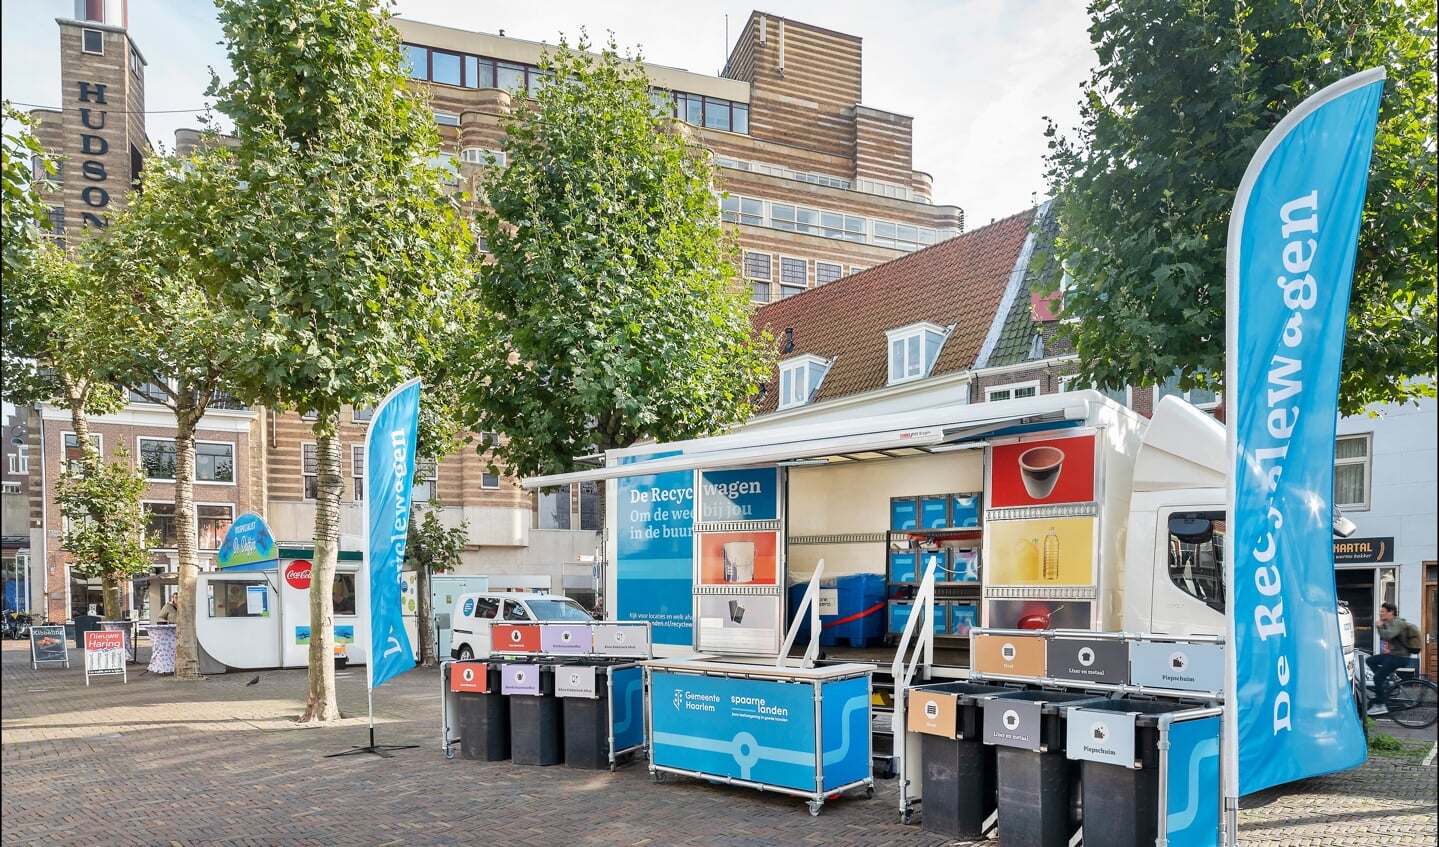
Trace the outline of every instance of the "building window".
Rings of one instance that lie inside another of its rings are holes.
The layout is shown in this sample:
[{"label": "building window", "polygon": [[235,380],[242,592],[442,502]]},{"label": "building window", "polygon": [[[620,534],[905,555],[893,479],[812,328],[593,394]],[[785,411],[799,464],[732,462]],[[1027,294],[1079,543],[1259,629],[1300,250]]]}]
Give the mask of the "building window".
[{"label": "building window", "polygon": [[461,84],[461,59],[460,55],[432,49],[430,55],[431,81],[435,83],[458,86]]},{"label": "building window", "polygon": [[137,50],[132,48],[130,52],[130,70],[133,75],[139,76],[143,65],[142,61]]},{"label": "building window", "polygon": [[8,455],[8,459],[9,473],[13,475],[28,475],[29,471],[28,463],[29,455],[29,444],[21,444],[14,446],[16,450]]},{"label": "building window", "polygon": [[501,480],[499,474],[486,470],[482,472],[481,485],[481,489],[499,489]]},{"label": "building window", "polygon": [[302,468],[303,498],[307,500],[318,500],[318,464],[317,443],[301,444],[302,454]]},{"label": "building window", "polygon": [[1360,511],[1369,509],[1372,434],[1337,437],[1335,445],[1334,505],[1348,511]]},{"label": "building window", "polygon": [[542,490],[538,493],[538,529],[550,529],[569,530],[571,525],[570,514],[570,486],[560,486]]},{"label": "building window", "polygon": [[66,226],[65,209],[61,205],[48,209],[47,216],[50,226],[49,235],[62,241],[66,231]]},{"label": "building window", "polygon": [[768,303],[770,299],[770,290],[772,278],[772,254],[747,251],[745,255],[745,277],[752,281],[752,301],[761,304]]},{"label": "building window", "polygon": [[6,481],[0,484],[0,493],[9,494],[22,494],[21,485],[18,481]]},{"label": "building window", "polygon": [[782,299],[801,293],[808,287],[808,260],[786,257],[780,257],[780,295]]},{"label": "building window", "polygon": [[[61,471],[79,475],[82,470],[83,452],[80,448],[77,436],[73,433],[63,433],[63,451]],[[103,440],[101,435],[97,433],[91,433],[90,439],[96,451],[103,455]]]},{"label": "building window", "polygon": [[405,59],[409,66],[409,76],[414,79],[427,80],[429,75],[428,60],[428,49],[417,45],[404,44],[402,48]]},{"label": "building window", "polygon": [[[196,504],[197,546],[201,551],[218,551],[225,535],[233,520],[233,505],[206,505]],[[163,549],[177,549],[179,544],[174,502],[143,502],[147,520],[147,533],[155,547]]]},{"label": "building window", "polygon": [[[234,483],[234,448],[232,444],[220,442],[195,442],[195,478],[196,482],[225,483]],[[172,481],[176,478],[176,446],[173,439],[139,438],[140,463],[148,479],[155,480]]]},{"label": "building window", "polygon": [[816,261],[815,266],[815,283],[817,287],[839,279],[843,276],[843,265],[836,263],[832,263],[821,261]]},{"label": "building window", "polygon": [[998,401],[1031,397],[1037,396],[1039,392],[1039,382],[1037,380],[1028,382],[1007,384],[986,388],[985,395],[986,401]]},{"label": "building window", "polygon": [[422,481],[416,483],[412,490],[412,499],[416,502],[428,502],[437,498],[437,492],[438,470],[436,461],[432,458],[416,458],[416,464],[417,478]]},{"label": "building window", "polygon": [[460,127],[460,116],[452,113],[438,111],[434,111],[434,117],[435,121],[438,125]]},{"label": "building window", "polygon": [[808,404],[817,391],[834,360],[811,355],[802,355],[781,363],[780,370],[780,396],[778,402],[778,409],[791,408]]},{"label": "building window", "polygon": [[721,217],[724,221],[756,226],[762,226],[764,221],[763,214],[763,201],[754,198],[732,195],[721,198]]},{"label": "building window", "polygon": [[307,421],[316,421],[320,418],[317,410],[307,410],[301,414],[301,419]]},{"label": "building window", "polygon": [[173,393],[167,384],[149,381],[141,385],[130,388],[129,393],[129,401],[133,403],[145,403],[162,404],[172,397]]},{"label": "building window", "polygon": [[269,586],[264,578],[255,579],[212,581],[207,583],[207,598],[208,616],[213,617],[263,617],[269,615]]},{"label": "building window", "polygon": [[82,52],[86,54],[104,55],[103,42],[103,34],[101,31],[89,29],[82,29]]},{"label": "building window", "polygon": [[849,275],[853,275],[861,272],[867,269],[865,266],[850,265],[849,270]]},{"label": "building window", "polygon": [[352,420],[355,422],[368,422],[372,420],[374,411],[373,407],[367,406],[357,406],[352,408]]},{"label": "building window", "polygon": [[365,484],[364,480],[365,470],[365,447],[361,445],[352,445],[352,466],[353,500],[361,502],[364,498]]},{"label": "building window", "polygon": [[601,519],[603,503],[603,488],[601,484],[594,481],[579,483],[580,509],[580,530],[597,531],[602,530]]},{"label": "building window", "polygon": [[929,374],[952,327],[947,328],[925,322],[887,331],[889,351],[889,383],[894,384],[922,378]]}]

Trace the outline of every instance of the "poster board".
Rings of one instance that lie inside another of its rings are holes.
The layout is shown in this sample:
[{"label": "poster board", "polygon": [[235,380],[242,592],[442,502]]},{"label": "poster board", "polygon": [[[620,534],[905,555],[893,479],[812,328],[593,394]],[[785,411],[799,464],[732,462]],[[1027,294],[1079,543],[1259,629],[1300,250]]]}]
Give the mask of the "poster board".
[{"label": "poster board", "polygon": [[84,633],[85,651],[85,671],[87,687],[92,676],[103,676],[120,675],[123,682],[128,682],[126,664],[125,633],[120,630],[94,630]]},{"label": "poster board", "polygon": [[33,670],[43,663],[63,663],[65,668],[69,668],[68,649],[64,625],[46,625],[44,626],[31,626],[30,637]]}]

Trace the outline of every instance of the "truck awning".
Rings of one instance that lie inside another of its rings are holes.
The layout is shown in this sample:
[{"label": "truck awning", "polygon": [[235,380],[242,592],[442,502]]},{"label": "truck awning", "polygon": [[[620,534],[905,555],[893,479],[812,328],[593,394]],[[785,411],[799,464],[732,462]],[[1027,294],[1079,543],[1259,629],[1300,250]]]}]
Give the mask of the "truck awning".
[{"label": "truck awning", "polygon": [[1085,391],[1060,396],[1054,395],[977,404],[955,404],[927,409],[816,425],[803,423],[666,444],[651,444],[610,453],[612,465],[574,472],[525,478],[521,484],[528,489],[676,471],[750,467],[789,463],[826,464],[884,458],[955,449],[996,432],[1018,426],[1063,421],[1082,422],[1089,417],[1092,402],[1108,402],[1095,392]]}]

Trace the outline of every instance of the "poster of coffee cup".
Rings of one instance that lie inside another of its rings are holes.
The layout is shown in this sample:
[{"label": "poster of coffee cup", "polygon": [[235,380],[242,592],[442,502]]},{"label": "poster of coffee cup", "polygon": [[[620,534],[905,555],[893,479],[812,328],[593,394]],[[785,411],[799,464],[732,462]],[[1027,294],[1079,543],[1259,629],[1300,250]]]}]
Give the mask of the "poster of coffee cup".
[{"label": "poster of coffee cup", "polygon": [[1088,601],[1069,600],[1027,599],[987,600],[986,626],[992,629],[1025,630],[1078,629],[1087,630],[1092,628],[1092,603]]},{"label": "poster of coffee cup", "polygon": [[739,532],[735,533],[700,533],[700,585],[744,584],[749,585],[777,585],[777,534],[773,532]]},{"label": "poster of coffee cup", "polygon": [[1091,435],[1064,438],[1030,440],[1012,444],[991,446],[990,481],[988,493],[988,508],[1000,508],[1046,504],[1092,502],[1095,498],[1095,437]]},{"label": "poster of coffee cup", "polygon": [[983,565],[986,586],[1089,586],[1095,583],[1095,555],[1094,544],[1096,519],[1092,517],[1074,518],[1043,518],[1008,521],[990,521],[987,525]]}]

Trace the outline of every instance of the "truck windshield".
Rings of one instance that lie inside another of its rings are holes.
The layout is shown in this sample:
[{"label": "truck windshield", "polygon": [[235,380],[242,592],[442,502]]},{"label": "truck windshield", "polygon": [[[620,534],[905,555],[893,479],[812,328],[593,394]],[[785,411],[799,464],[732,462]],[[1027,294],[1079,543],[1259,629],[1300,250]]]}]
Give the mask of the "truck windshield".
[{"label": "truck windshield", "polygon": [[528,600],[528,605],[539,621],[592,621],[592,617],[583,607],[571,600],[537,599]]},{"label": "truck windshield", "polygon": [[1198,513],[1175,513],[1169,518],[1168,570],[1171,581],[1181,590],[1220,612],[1225,612],[1224,579],[1224,564],[1225,514],[1221,512],[1202,512]]}]

